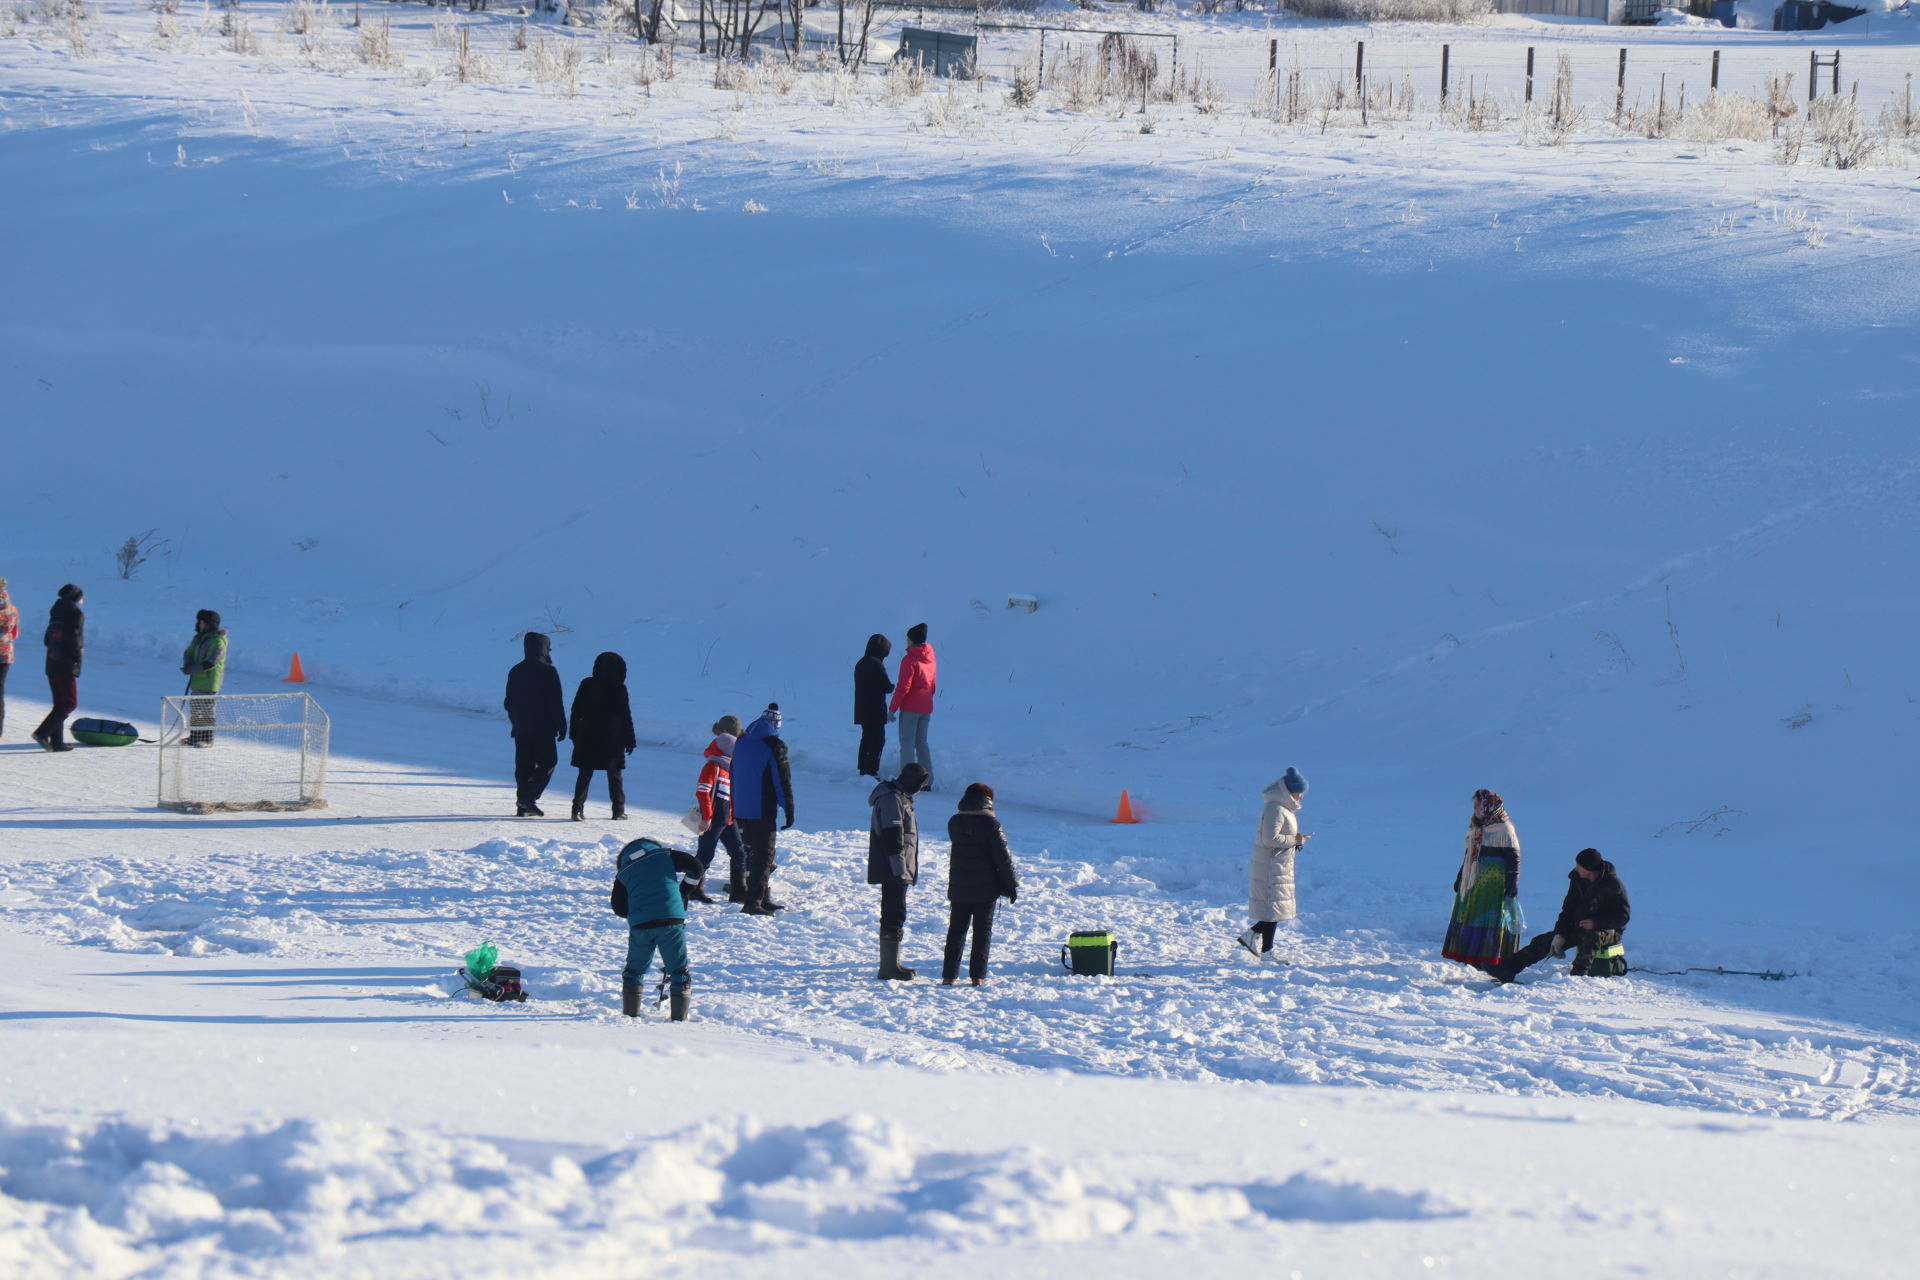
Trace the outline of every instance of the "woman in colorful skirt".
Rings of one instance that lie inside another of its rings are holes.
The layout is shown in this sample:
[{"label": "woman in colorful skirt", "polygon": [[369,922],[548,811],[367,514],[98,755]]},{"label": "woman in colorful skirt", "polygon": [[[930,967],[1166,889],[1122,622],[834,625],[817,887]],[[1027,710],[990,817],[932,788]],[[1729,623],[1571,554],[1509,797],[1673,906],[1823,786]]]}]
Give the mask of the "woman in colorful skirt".
[{"label": "woman in colorful skirt", "polygon": [[1455,900],[1443,947],[1443,957],[1481,968],[1503,961],[1517,949],[1517,937],[1523,927],[1517,902],[1520,850],[1515,830],[1500,796],[1484,788],[1473,793],[1473,815],[1466,836],[1464,856],[1454,884]]}]

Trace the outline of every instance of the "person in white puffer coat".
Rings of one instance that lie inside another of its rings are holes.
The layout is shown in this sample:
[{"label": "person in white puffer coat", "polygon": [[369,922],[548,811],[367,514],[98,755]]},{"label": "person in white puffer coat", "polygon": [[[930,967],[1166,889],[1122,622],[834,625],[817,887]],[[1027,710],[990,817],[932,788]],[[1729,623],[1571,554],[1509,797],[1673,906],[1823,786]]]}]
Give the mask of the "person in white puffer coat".
[{"label": "person in white puffer coat", "polygon": [[1260,960],[1273,960],[1274,937],[1278,923],[1295,919],[1295,854],[1311,836],[1300,832],[1297,818],[1307,787],[1305,779],[1291,766],[1282,778],[1262,791],[1264,803],[1250,861],[1248,912],[1254,924],[1237,941]]}]

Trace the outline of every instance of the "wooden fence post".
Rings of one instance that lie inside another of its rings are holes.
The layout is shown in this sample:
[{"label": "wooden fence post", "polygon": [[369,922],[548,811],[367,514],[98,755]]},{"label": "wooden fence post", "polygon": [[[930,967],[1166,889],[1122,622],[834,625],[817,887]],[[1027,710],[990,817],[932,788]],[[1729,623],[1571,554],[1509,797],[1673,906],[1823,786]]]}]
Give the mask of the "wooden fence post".
[{"label": "wooden fence post", "polygon": [[1440,87],[1440,100],[1443,106],[1447,102],[1449,90],[1450,45],[1443,44],[1441,50]]},{"label": "wooden fence post", "polygon": [[1628,51],[1626,47],[1621,47],[1619,51],[1616,87],[1616,104],[1614,118],[1616,125],[1624,116],[1624,92]]},{"label": "wooden fence post", "polygon": [[1269,43],[1269,72],[1277,71],[1277,38],[1270,38]]},{"label": "wooden fence post", "polygon": [[1356,41],[1356,55],[1354,81],[1356,92],[1361,91],[1364,68],[1365,40]]},{"label": "wooden fence post", "polygon": [[1813,102],[1817,94],[1818,54],[1810,49],[1809,58],[1809,102]]},{"label": "wooden fence post", "polygon": [[1533,94],[1535,59],[1535,47],[1529,45],[1526,50],[1526,60],[1524,100],[1529,105],[1533,99]]},{"label": "wooden fence post", "polygon": [[1717,49],[1712,51],[1710,81],[1710,91],[1717,92],[1720,68],[1721,51]]}]

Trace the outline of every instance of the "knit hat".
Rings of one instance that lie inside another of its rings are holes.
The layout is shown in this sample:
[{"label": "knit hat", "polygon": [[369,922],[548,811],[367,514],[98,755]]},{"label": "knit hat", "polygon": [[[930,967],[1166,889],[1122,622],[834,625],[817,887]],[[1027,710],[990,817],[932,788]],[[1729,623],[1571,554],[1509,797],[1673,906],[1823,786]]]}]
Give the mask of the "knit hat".
[{"label": "knit hat", "polygon": [[761,717],[769,723],[772,728],[779,729],[782,723],[782,718],[777,702],[770,702]]},{"label": "knit hat", "polygon": [[736,738],[745,730],[738,717],[731,715],[724,715],[711,726],[711,732],[717,735],[728,735]]},{"label": "knit hat", "polygon": [[731,756],[734,750],[737,739],[736,735],[724,732],[717,732],[713,743],[723,755]]},{"label": "knit hat", "polygon": [[209,630],[218,630],[221,625],[221,617],[218,612],[210,609],[200,609],[196,616],[196,623],[206,623]]},{"label": "knit hat", "polygon": [[906,635],[910,644],[922,644],[926,642],[928,633],[927,623],[921,622],[909,628]]},{"label": "knit hat", "polygon": [[910,795],[921,791],[930,777],[925,767],[916,761],[909,763],[901,769],[895,783],[899,789]]},{"label": "knit hat", "polygon": [[990,785],[980,782],[970,783],[963,794],[960,804],[962,808],[984,805],[990,806],[995,798],[994,790]]},{"label": "knit hat", "polygon": [[79,586],[70,583],[62,586],[57,593],[58,599],[69,601],[78,601],[84,594]]},{"label": "knit hat", "polygon": [[1308,784],[1295,768],[1290,766],[1286,771],[1282,781],[1288,793],[1297,796],[1304,795],[1308,789]]},{"label": "knit hat", "polygon": [[1585,848],[1576,855],[1576,865],[1585,870],[1596,873],[1603,871],[1609,865],[1597,849],[1591,848]]}]

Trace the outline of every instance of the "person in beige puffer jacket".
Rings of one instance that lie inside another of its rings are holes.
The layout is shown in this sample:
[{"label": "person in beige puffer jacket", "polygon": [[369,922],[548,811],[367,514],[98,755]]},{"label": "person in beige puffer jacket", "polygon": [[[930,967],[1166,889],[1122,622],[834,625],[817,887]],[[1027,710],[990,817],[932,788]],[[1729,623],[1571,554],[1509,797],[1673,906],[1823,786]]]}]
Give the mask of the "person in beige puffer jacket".
[{"label": "person in beige puffer jacket", "polygon": [[1311,836],[1300,832],[1297,818],[1308,784],[1295,768],[1289,767],[1285,775],[1262,791],[1264,803],[1250,861],[1248,912],[1254,924],[1236,940],[1259,960],[1273,960],[1274,937],[1278,923],[1291,920],[1296,916],[1295,854]]}]

